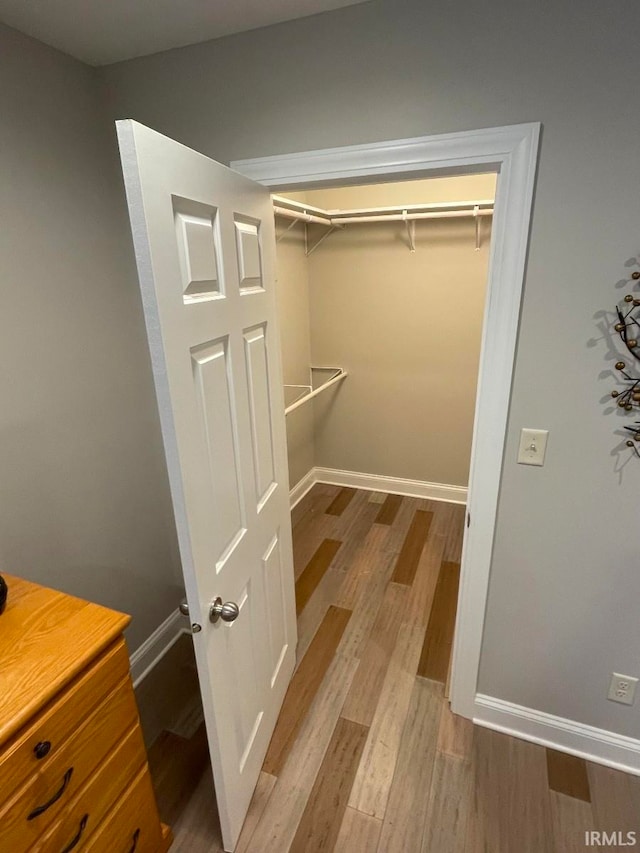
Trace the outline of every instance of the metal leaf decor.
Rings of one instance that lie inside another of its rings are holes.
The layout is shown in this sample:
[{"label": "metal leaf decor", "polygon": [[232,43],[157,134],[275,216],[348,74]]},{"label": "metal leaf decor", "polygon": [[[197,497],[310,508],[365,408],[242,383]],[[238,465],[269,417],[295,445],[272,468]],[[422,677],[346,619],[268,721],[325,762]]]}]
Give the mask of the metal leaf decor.
[{"label": "metal leaf decor", "polygon": [[[611,395],[616,401],[618,406],[629,413],[640,408],[640,299],[628,293],[624,298],[622,307],[616,306],[617,321],[614,327],[631,359],[630,363],[621,360],[616,363],[615,368],[621,374],[624,390],[612,390]],[[638,446],[640,442],[640,420],[624,427],[633,436],[626,441],[627,446],[633,449],[638,457],[640,457]],[[631,277],[634,281],[640,280],[640,272],[634,271]]]}]

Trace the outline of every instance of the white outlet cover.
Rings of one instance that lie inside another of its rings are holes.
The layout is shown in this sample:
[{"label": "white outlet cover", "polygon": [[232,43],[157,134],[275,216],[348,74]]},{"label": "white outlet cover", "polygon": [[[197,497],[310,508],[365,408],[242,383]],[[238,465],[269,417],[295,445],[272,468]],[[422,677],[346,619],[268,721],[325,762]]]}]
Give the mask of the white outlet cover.
[{"label": "white outlet cover", "polygon": [[521,464],[536,466],[543,466],[544,464],[548,435],[548,430],[542,430],[527,428],[521,430],[517,462]]},{"label": "white outlet cover", "polygon": [[638,678],[614,672],[612,673],[608,696],[609,700],[623,704],[632,705],[634,701],[636,688],[638,682]]}]

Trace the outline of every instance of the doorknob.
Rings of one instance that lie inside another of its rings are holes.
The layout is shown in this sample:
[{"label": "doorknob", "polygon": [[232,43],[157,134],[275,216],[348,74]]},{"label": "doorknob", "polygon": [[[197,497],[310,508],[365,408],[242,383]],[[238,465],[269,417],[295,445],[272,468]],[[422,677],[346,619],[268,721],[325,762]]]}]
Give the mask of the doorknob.
[{"label": "doorknob", "polygon": [[[185,598],[179,605],[178,609],[181,615],[188,618],[190,614],[189,611],[189,607]],[[202,630],[202,626],[197,623],[191,623],[191,630],[194,634],[199,632]]]},{"label": "doorknob", "polygon": [[237,604],[233,602],[227,602],[223,604],[222,598],[218,596],[215,598],[210,607],[209,614],[210,621],[215,624],[220,618],[225,622],[232,622],[236,620],[239,614],[239,609]]}]

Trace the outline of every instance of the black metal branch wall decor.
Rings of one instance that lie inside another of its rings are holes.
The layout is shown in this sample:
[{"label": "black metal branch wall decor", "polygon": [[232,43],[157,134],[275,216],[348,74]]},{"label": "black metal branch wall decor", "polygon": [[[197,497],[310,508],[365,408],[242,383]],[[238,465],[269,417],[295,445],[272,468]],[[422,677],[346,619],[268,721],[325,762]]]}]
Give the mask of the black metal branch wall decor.
[{"label": "black metal branch wall decor", "polygon": [[[623,391],[613,390],[610,395],[616,400],[618,407],[628,412],[640,409],[640,299],[628,293],[624,298],[623,308],[616,306],[617,321],[614,327],[629,355],[631,360],[630,364],[621,360],[615,364],[615,369],[619,372],[626,386]],[[623,428],[633,436],[626,441],[626,445],[634,450],[636,455],[640,458],[640,420]],[[634,271],[631,277],[634,281],[640,280],[640,272]]]}]

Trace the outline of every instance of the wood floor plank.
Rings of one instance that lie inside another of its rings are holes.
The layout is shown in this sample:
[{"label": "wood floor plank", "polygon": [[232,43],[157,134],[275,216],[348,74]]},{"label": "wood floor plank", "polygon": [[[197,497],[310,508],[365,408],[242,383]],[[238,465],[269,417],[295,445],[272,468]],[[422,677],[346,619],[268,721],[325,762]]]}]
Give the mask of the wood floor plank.
[{"label": "wood floor plank", "polygon": [[387,525],[392,525],[402,504],[403,499],[401,495],[389,494],[386,498],[377,515],[375,521],[376,524]]},{"label": "wood floor plank", "polygon": [[165,730],[160,735],[148,751],[149,767],[161,819],[170,826],[174,824],[194,792],[200,778],[209,764],[206,731],[203,722],[192,737],[187,739]]},{"label": "wood floor plank", "polygon": [[382,821],[351,808],[347,806],[338,837],[332,853],[374,853],[377,848],[382,825]]},{"label": "wood floor plank", "polygon": [[587,766],[592,802],[592,806],[596,829],[610,833],[614,831],[635,832],[640,840],[640,777],[634,776],[600,765],[588,762]]},{"label": "wood floor plank", "polygon": [[338,654],[333,661],[299,732],[299,736],[292,747],[289,759],[284,766],[252,839],[251,851],[257,853],[282,853],[289,850],[334,730],[357,666],[356,659],[346,659]]},{"label": "wood floor plank", "polygon": [[338,569],[344,573],[348,571],[354,558],[372,527],[377,513],[378,507],[368,501],[366,492],[360,490],[348,508],[341,517],[336,519],[336,530],[335,537],[343,541],[343,546],[336,558],[335,564]]},{"label": "wood floor plank", "polygon": [[360,661],[356,675],[342,712],[342,716],[369,728],[373,719],[390,659],[395,646],[399,629],[405,613],[410,590],[406,586],[390,583],[387,588],[371,632],[364,646],[358,653]]},{"label": "wood floor plank", "polygon": [[438,735],[437,750],[445,754],[469,762],[471,761],[473,740],[474,726],[472,721],[453,713],[448,702],[444,701],[443,704]]},{"label": "wood floor plank", "polygon": [[427,627],[432,609],[435,592],[442,562],[442,557],[444,550],[445,542],[442,536],[434,534],[432,529],[419,561],[414,580],[411,588],[410,609],[407,617],[408,621],[414,621]]},{"label": "wood floor plank", "polygon": [[350,806],[364,813],[380,819],[384,818],[404,727],[411,699],[424,631],[424,627],[413,624],[403,624],[399,630],[397,642],[388,668],[358,771],[355,778],[349,801]]},{"label": "wood floor plank", "polygon": [[279,775],[322,681],[333,658],[351,615],[350,611],[332,606],[328,610],[303,660],[291,680],[267,753],[263,766],[263,771],[275,776]]},{"label": "wood floor plank", "polygon": [[200,778],[195,791],[182,814],[172,827],[174,838],[170,853],[223,853],[223,848],[212,773],[211,768],[207,767]]},{"label": "wood floor plank", "polygon": [[293,533],[293,547],[294,571],[296,579],[300,576],[315,552],[324,539],[330,538],[339,539],[336,533],[337,518],[321,513],[309,513]]},{"label": "wood floor plank", "polygon": [[390,567],[392,562],[392,555],[388,554],[385,547],[389,534],[389,528],[374,525],[369,531],[357,550],[352,556],[349,567],[345,575],[337,597],[335,603],[348,609],[354,609],[359,599],[362,589],[373,575],[383,572],[388,576],[391,572],[385,573],[386,567]]},{"label": "wood floor plank", "polygon": [[449,522],[445,531],[446,544],[444,556],[444,559],[449,562],[459,563],[461,559],[462,548],[466,517],[466,506],[463,504],[449,504]]},{"label": "wood floor plank", "polygon": [[406,853],[410,851],[420,851],[427,818],[429,803],[427,793],[430,789],[435,759],[437,735],[440,719],[442,696],[442,686],[425,679],[416,678],[406,719],[378,847],[386,853]]},{"label": "wood floor plank", "polygon": [[409,585],[413,583],[419,560],[428,537],[430,525],[433,517],[433,513],[420,510],[416,510],[414,517],[397,560],[392,578],[394,582]]},{"label": "wood floor plank", "polygon": [[405,496],[400,506],[393,523],[389,526],[390,530],[390,535],[388,543],[386,547],[389,551],[397,556],[401,551],[407,535],[414,518],[416,510],[430,511],[428,510],[423,510],[424,503],[421,499],[408,497]]},{"label": "wood floor plank", "polygon": [[596,845],[587,847],[585,833],[594,831],[595,827],[591,804],[550,790],[551,819],[553,844],[554,853],[587,853],[604,849]]},{"label": "wood floor plank", "polygon": [[485,728],[476,727],[474,734],[474,793],[469,810],[465,853],[515,853],[553,853],[549,796],[544,748]]},{"label": "wood floor plank", "polygon": [[354,616],[350,621],[340,646],[340,653],[347,657],[353,657],[358,658],[372,630],[384,597],[393,566],[393,561],[388,554],[382,552],[376,570],[362,576],[355,605],[353,609]]},{"label": "wood floor plank", "polygon": [[252,849],[252,838],[258,823],[267,805],[277,780],[274,776],[261,771],[245,820],[240,837],[234,853],[249,853]]},{"label": "wood floor plank", "polygon": [[314,513],[319,510],[323,513],[338,492],[339,488],[335,486],[321,483],[316,483],[296,505],[291,512],[291,523],[294,530],[306,514],[310,512]]},{"label": "wood floor plank", "polygon": [[444,684],[447,678],[454,633],[459,583],[459,564],[449,563],[443,561],[437,583],[430,616],[418,669],[418,675],[440,682]]},{"label": "wood floor plank", "polygon": [[343,580],[343,575],[331,565],[325,574],[304,609],[299,615],[297,620],[298,632],[298,640],[296,652],[297,666],[299,666],[331,604],[336,604],[337,595]]},{"label": "wood floor plank", "polygon": [[559,793],[591,803],[591,796],[586,761],[582,758],[547,748],[546,752],[548,781],[550,789]]},{"label": "wood floor plank", "polygon": [[473,772],[471,763],[462,761],[452,756],[437,752],[429,794],[429,799],[422,843],[421,853],[464,853],[467,820],[472,792]]},{"label": "wood floor plank", "polygon": [[340,516],[342,514],[355,495],[357,490],[355,489],[345,487],[341,489],[325,511],[327,515]]},{"label": "wood floor plank", "polygon": [[290,849],[290,853],[303,853],[310,850],[320,851],[333,849],[339,833],[352,784],[368,732],[366,727],[340,717],[326,752]]},{"label": "wood floor plank", "polygon": [[341,541],[326,538],[322,541],[302,572],[295,584],[296,610],[297,616],[301,613],[335,557],[342,544]]}]

